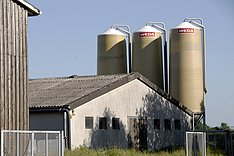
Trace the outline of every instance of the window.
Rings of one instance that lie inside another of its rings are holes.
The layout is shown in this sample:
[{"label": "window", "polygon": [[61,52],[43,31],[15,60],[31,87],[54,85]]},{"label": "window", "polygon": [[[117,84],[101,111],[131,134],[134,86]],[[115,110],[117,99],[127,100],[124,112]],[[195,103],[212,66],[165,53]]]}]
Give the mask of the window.
[{"label": "window", "polygon": [[171,130],[171,123],[169,119],[164,119],[164,129],[167,130]]},{"label": "window", "polygon": [[106,117],[100,117],[99,120],[99,129],[107,129],[107,121]]},{"label": "window", "polygon": [[115,129],[120,129],[119,122],[119,118],[112,118],[112,128]]},{"label": "window", "polygon": [[85,129],[93,129],[93,117],[85,117]]},{"label": "window", "polygon": [[160,130],[160,119],[154,119],[154,129],[159,130]]},{"label": "window", "polygon": [[180,131],[181,130],[181,126],[180,121],[181,120],[178,119],[174,120],[174,122],[175,130],[179,130]]}]

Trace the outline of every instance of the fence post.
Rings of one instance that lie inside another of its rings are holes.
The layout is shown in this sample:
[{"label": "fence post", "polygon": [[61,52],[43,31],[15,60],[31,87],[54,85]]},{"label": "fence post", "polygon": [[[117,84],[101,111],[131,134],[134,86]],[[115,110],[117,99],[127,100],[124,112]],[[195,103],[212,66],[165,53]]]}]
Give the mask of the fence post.
[{"label": "fence post", "polygon": [[61,143],[60,137],[61,139],[61,131],[58,136],[58,156],[61,156],[61,144],[60,141]]},{"label": "fence post", "polygon": [[31,156],[35,155],[34,154],[33,151],[34,153],[34,132],[32,131],[31,144]]},{"label": "fence post", "polygon": [[204,133],[204,145],[205,143],[204,148],[204,153],[205,151],[204,155],[206,156],[207,151],[206,148],[207,147],[206,142],[206,132],[202,132]]},{"label": "fence post", "polygon": [[46,133],[46,146],[45,144],[46,148],[45,151],[46,149],[45,153],[46,151],[45,155],[48,156],[48,133]]},{"label": "fence post", "polygon": [[64,156],[64,131],[61,131],[61,147],[60,145],[62,154],[61,156]]},{"label": "fence post", "polygon": [[3,143],[3,129],[1,132],[1,137],[0,135],[1,139],[1,156],[3,156],[4,152],[3,154],[3,146],[4,148]]},{"label": "fence post", "polygon": [[233,155],[232,152],[232,140],[231,136],[232,138],[230,131],[231,130],[225,130],[225,134],[226,146],[226,151],[227,155]]},{"label": "fence post", "polygon": [[16,148],[16,152],[17,156],[19,156],[19,132],[17,132],[16,137],[16,141],[17,143]]}]

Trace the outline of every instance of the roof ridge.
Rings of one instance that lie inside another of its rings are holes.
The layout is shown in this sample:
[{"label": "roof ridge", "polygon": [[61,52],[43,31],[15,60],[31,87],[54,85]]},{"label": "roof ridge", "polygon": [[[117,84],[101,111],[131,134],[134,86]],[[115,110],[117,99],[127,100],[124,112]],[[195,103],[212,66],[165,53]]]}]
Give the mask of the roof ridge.
[{"label": "roof ridge", "polygon": [[91,77],[89,78],[96,77],[110,77],[117,76],[126,75],[126,76],[131,74],[127,73],[124,73],[122,74],[117,74],[103,75],[84,75],[78,76],[80,75],[75,75],[60,77],[52,77],[38,78],[29,79],[29,81],[40,80],[53,80],[68,79],[83,78],[86,78]]}]

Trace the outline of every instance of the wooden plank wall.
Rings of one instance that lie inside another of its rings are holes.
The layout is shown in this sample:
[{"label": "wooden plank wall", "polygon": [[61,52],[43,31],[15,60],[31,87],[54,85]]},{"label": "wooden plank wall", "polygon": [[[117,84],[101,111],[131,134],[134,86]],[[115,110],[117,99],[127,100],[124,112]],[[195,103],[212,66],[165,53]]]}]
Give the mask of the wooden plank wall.
[{"label": "wooden plank wall", "polygon": [[11,0],[0,0],[0,129],[5,130],[28,130],[28,117],[27,90],[28,77],[27,52],[27,34],[28,14],[26,10]]}]

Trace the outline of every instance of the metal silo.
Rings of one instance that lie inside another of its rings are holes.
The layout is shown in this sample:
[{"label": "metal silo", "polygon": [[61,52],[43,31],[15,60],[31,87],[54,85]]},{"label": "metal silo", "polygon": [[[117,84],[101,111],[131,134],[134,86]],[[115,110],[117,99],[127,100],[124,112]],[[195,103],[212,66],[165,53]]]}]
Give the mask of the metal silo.
[{"label": "metal silo", "polygon": [[201,41],[205,38],[202,39],[202,32],[201,34],[202,29],[195,25],[188,22],[183,22],[171,30],[170,31],[170,51],[169,74],[169,91],[170,95],[181,102],[181,103],[194,112],[205,112],[204,103],[204,90],[206,93],[205,85],[205,81],[204,74],[205,76],[204,63],[204,53],[203,49],[204,45]]},{"label": "metal silo", "polygon": [[162,36],[162,32],[158,30],[152,26],[146,25],[137,31],[133,33],[132,46],[132,71],[140,73],[162,89],[164,89],[163,80],[163,75],[162,44],[162,40],[163,40]]},{"label": "metal silo", "polygon": [[111,28],[105,32],[101,34],[98,35],[98,42],[97,67],[97,75],[114,74],[127,73],[127,54],[126,35],[117,29]]}]

